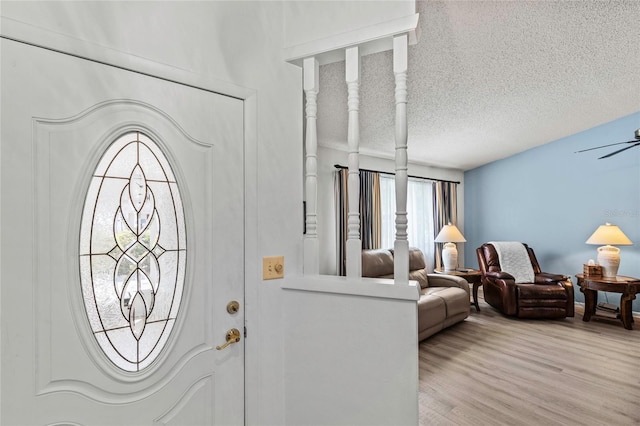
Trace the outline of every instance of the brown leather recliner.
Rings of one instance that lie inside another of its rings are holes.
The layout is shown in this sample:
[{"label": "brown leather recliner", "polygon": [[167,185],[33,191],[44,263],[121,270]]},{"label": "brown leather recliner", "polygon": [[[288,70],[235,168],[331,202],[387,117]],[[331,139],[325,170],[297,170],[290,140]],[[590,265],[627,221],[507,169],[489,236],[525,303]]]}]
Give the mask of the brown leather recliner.
[{"label": "brown leather recliner", "polygon": [[483,292],[485,301],[504,314],[524,318],[562,318],[574,316],[574,289],[570,278],[564,275],[546,273],[542,272],[533,250],[525,244],[524,245],[529,256],[535,277],[534,282],[528,283],[516,283],[514,277],[501,269],[498,253],[492,244],[487,243],[476,249],[479,266],[482,273]]}]

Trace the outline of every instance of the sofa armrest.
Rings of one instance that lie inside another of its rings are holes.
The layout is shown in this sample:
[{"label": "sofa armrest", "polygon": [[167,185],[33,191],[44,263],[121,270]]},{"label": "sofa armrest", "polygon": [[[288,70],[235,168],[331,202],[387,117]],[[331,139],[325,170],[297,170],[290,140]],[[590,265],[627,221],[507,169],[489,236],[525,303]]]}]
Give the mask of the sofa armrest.
[{"label": "sofa armrest", "polygon": [[468,282],[464,278],[456,276],[443,274],[427,274],[429,287],[458,287],[464,289],[468,294],[470,293],[469,286]]}]

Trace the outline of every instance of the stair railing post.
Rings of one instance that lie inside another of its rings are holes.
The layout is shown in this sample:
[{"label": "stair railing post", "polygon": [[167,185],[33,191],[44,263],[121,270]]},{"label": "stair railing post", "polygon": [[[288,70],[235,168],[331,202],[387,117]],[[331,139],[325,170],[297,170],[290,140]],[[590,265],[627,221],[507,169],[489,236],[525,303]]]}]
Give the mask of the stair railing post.
[{"label": "stair railing post", "polygon": [[306,100],[305,114],[306,118],[306,127],[305,142],[306,158],[305,167],[306,171],[305,178],[306,206],[304,246],[304,261],[303,270],[305,275],[319,275],[319,247],[317,231],[317,132],[316,124],[317,110],[317,95],[319,91],[319,64],[315,57],[304,58],[303,65],[303,87]]},{"label": "stair railing post", "polygon": [[361,277],[362,273],[360,226],[360,202],[359,149],[359,96],[360,74],[360,48],[356,46],[345,49],[345,79],[347,84],[348,96],[348,171],[348,232],[346,244],[346,276],[354,278]]},{"label": "stair railing post", "polygon": [[395,134],[396,149],[395,154],[395,180],[396,202],[396,238],[394,244],[394,277],[395,283],[408,285],[409,265],[407,223],[407,210],[408,161],[407,150],[407,80],[408,58],[408,34],[404,34],[393,37],[393,68],[395,79],[395,103],[396,107]]}]

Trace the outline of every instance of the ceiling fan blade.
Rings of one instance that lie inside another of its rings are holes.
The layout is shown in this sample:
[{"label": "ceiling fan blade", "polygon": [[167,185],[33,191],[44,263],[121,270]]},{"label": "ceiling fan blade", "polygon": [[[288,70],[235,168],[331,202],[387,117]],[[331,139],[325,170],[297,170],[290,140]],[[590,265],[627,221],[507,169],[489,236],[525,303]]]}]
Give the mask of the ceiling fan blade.
[{"label": "ceiling fan blade", "polygon": [[615,155],[619,153],[637,146],[640,146],[640,142],[636,142],[635,144],[624,148],[613,152],[604,156],[598,158],[598,159],[602,159],[610,157]]},{"label": "ceiling fan blade", "polygon": [[604,145],[596,147],[585,149],[574,152],[575,153],[579,153],[593,150],[611,146],[623,144],[632,143],[637,143],[638,141],[638,139],[634,139],[634,140],[627,141],[625,142],[621,142],[609,144]]}]

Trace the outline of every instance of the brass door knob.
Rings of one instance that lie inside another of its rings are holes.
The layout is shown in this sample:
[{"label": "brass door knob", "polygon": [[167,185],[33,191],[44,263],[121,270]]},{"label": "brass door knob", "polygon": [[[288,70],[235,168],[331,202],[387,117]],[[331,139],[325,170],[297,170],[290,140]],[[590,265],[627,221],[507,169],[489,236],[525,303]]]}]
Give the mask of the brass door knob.
[{"label": "brass door knob", "polygon": [[221,350],[224,349],[230,345],[234,343],[236,343],[240,341],[240,331],[235,328],[231,328],[226,334],[226,343],[216,347],[217,350]]},{"label": "brass door knob", "polygon": [[230,314],[234,314],[238,312],[240,308],[240,303],[234,300],[228,303],[226,308],[228,313]]}]

